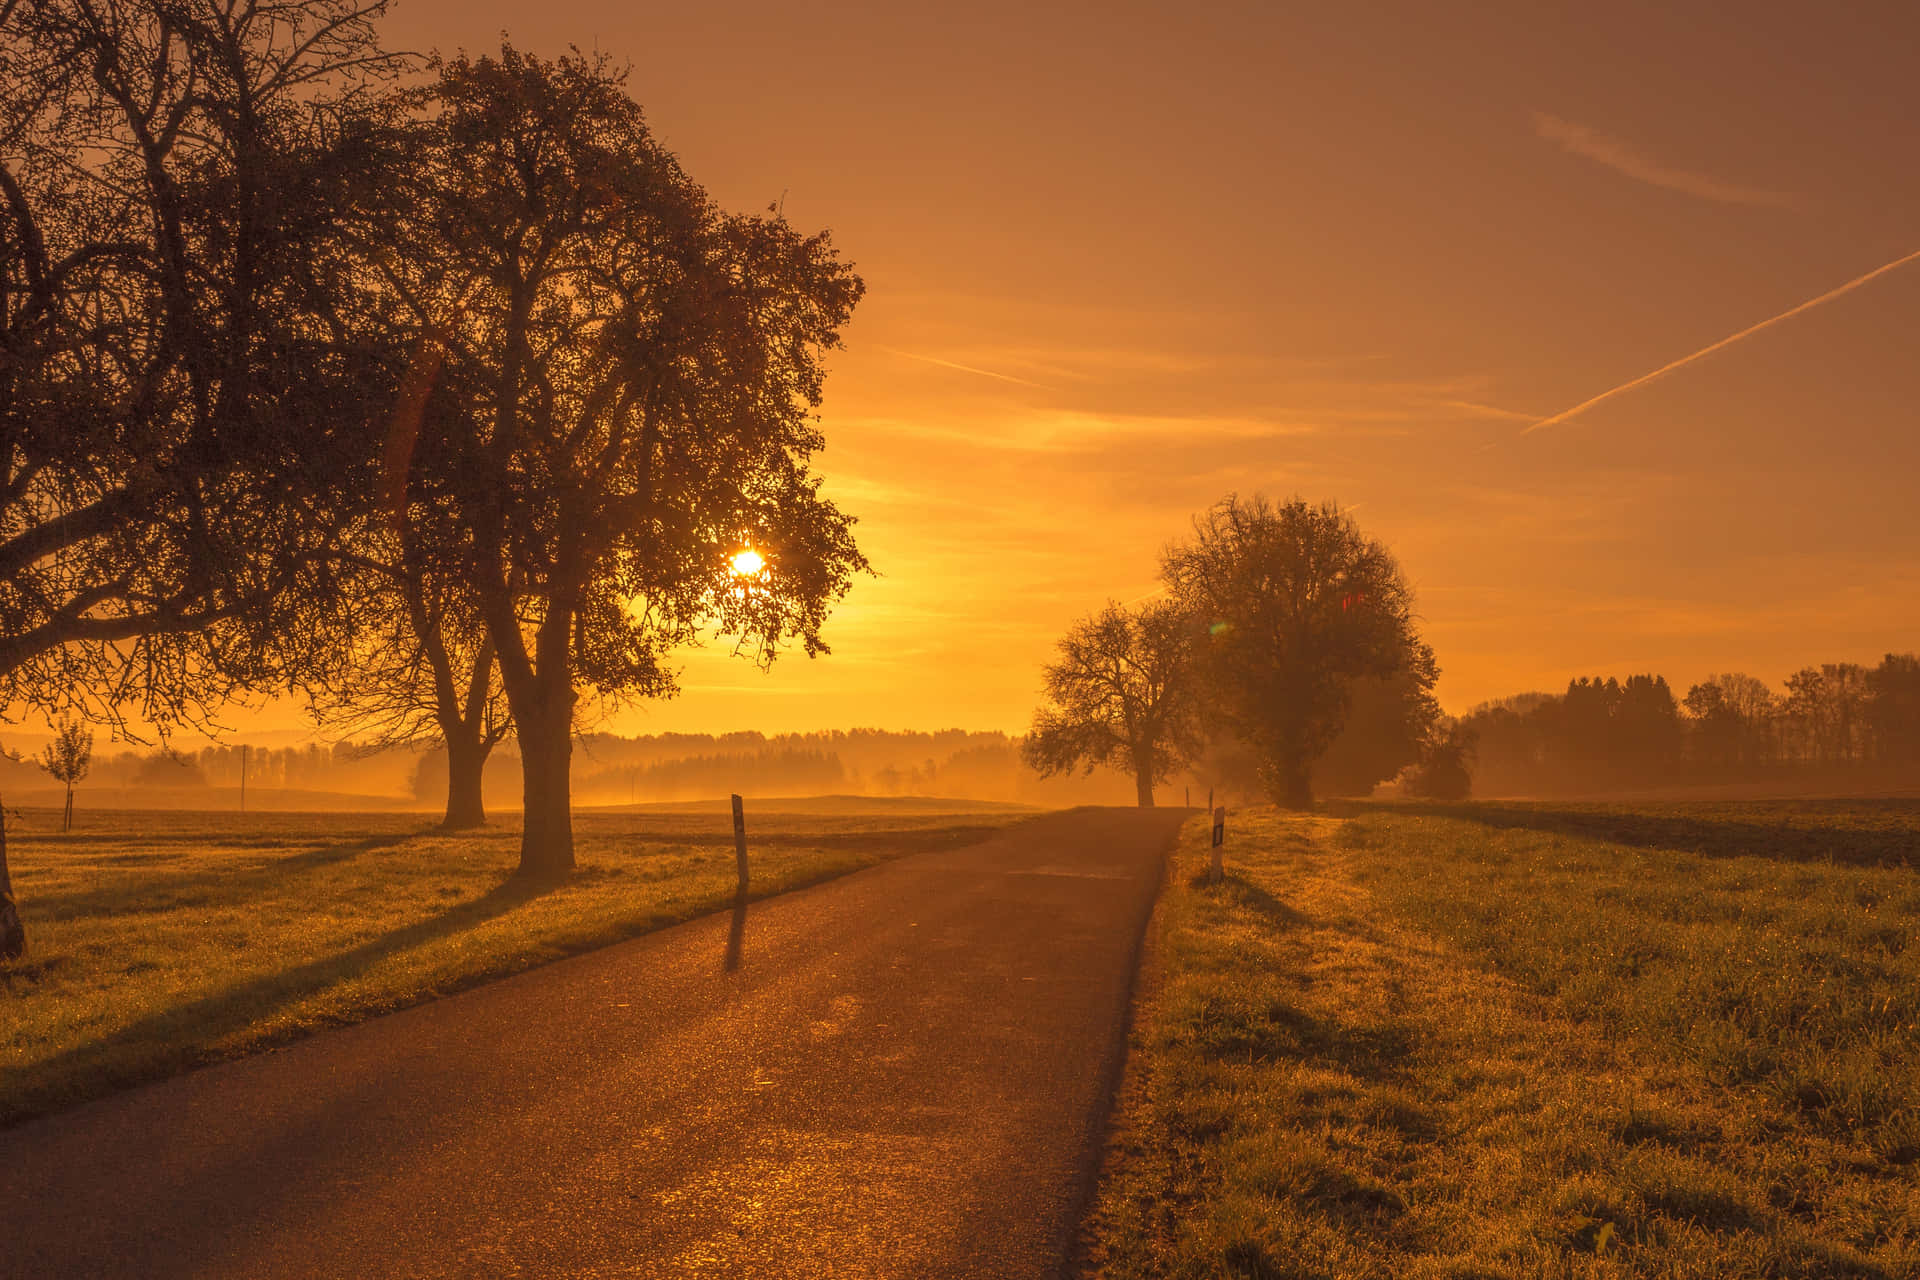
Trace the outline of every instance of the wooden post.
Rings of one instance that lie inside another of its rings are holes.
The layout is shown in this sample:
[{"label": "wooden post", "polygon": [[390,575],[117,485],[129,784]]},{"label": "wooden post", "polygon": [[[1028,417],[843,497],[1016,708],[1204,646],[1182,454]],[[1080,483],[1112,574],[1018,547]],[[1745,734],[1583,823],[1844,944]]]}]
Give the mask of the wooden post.
[{"label": "wooden post", "polygon": [[25,953],[26,936],[12,891],[6,851],[5,811],[3,802],[0,802],[0,960],[16,960]]},{"label": "wooden post", "polygon": [[0,800],[0,896],[11,896],[12,889],[7,858],[4,802]]},{"label": "wooden post", "polygon": [[1213,822],[1211,834],[1212,857],[1210,871],[1210,882],[1217,884],[1224,879],[1223,855],[1226,809],[1222,806],[1212,810]]},{"label": "wooden post", "polygon": [[734,834],[736,847],[738,880],[738,893],[743,899],[748,892],[749,872],[743,802],[741,795],[733,794],[731,798]]}]

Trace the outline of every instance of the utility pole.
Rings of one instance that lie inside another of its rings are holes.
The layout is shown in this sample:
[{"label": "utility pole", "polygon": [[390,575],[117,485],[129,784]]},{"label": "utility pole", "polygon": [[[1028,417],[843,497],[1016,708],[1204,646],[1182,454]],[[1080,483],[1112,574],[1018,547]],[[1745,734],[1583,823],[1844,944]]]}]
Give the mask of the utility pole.
[{"label": "utility pole", "polygon": [[240,777],[239,786],[239,808],[241,813],[245,813],[245,800],[248,754],[249,747],[242,743],[241,750]]}]

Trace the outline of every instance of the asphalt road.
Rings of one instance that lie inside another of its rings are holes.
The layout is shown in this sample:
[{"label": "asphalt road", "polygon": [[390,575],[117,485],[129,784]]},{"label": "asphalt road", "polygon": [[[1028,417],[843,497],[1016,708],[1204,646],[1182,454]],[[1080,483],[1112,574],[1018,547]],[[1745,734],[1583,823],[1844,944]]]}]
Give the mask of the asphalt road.
[{"label": "asphalt road", "polygon": [[1037,818],[978,846],[899,859],[851,876],[559,963],[259,1057],[216,1066],[0,1133],[0,1277],[567,1277],[1043,1277],[1058,1274],[1095,1170],[1139,946],[1180,810],[1080,810]]}]

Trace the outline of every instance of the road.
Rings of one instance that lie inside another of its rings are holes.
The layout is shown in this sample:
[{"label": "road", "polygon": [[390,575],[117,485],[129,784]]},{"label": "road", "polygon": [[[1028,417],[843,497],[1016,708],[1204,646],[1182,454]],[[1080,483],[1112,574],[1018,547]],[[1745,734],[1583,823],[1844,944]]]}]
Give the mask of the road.
[{"label": "road", "polygon": [[0,1131],[0,1277],[709,1277],[1043,1277],[1058,1274],[1095,1171],[1139,946],[1180,810],[1114,810],[1046,814],[974,847],[905,857],[826,884],[560,962],[423,1006]]}]

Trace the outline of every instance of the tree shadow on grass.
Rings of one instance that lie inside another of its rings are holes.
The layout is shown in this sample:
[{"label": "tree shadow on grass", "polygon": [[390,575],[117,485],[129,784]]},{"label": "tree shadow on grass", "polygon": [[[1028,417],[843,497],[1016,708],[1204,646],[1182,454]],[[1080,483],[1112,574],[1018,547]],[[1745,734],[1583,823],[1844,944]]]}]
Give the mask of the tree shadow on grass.
[{"label": "tree shadow on grass", "polygon": [[1217,885],[1211,879],[1211,871],[1204,869],[1189,880],[1188,886],[1191,890],[1206,894],[1219,894],[1228,904],[1242,907],[1258,915],[1275,932],[1313,924],[1312,919],[1279,899],[1262,887],[1229,870]]},{"label": "tree shadow on grass", "polygon": [[1397,1022],[1363,1023],[1317,1017],[1289,1003],[1273,1000],[1252,1009],[1227,1012],[1216,1010],[1193,1034],[1193,1042],[1207,1055],[1221,1061],[1291,1061],[1336,1069],[1363,1081],[1396,1082],[1405,1078],[1416,1039],[1413,1027]]},{"label": "tree shadow on grass", "polygon": [[[0,1128],[120,1089],[172,1076],[183,1070],[297,1040],[330,1023],[284,1025],[229,1052],[214,1048],[222,1041],[272,1019],[338,981],[356,975],[384,959],[485,923],[560,887],[557,881],[510,877],[484,895],[346,950],[288,969],[270,972],[180,1005],[163,1008],[117,1030],[66,1051],[34,1067],[27,1083],[11,1096],[0,1095]],[[444,988],[404,994],[391,1003],[330,1025],[342,1025],[474,985],[500,974],[481,971]]]},{"label": "tree shadow on grass", "polygon": [[[1523,829],[1598,840],[1639,848],[1677,850],[1712,858],[1759,857],[1792,862],[1833,862],[1852,866],[1920,867],[1920,802],[1908,800],[1849,801],[1843,806],[1808,805],[1781,809],[1783,821],[1770,822],[1743,815],[1734,805],[1724,815],[1711,812],[1671,812],[1615,806],[1575,807],[1511,803],[1409,804],[1354,807],[1353,812],[1377,812],[1439,817],[1476,823],[1497,830]],[[1847,825],[1835,820],[1842,813],[1874,819],[1858,825]],[[1829,806],[1839,810],[1832,818],[1821,813]]]},{"label": "tree shadow on grass", "polygon": [[107,886],[63,893],[33,894],[20,904],[36,919],[63,920],[106,914],[121,915],[151,914],[222,900],[243,900],[255,889],[284,890],[286,876],[335,865],[371,853],[399,846],[435,832],[431,830],[395,833],[323,845],[284,857],[255,857],[207,862],[188,870],[127,877]]}]

